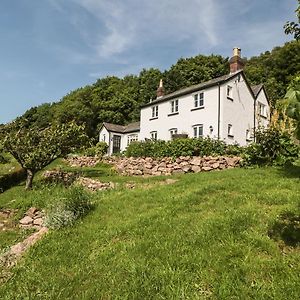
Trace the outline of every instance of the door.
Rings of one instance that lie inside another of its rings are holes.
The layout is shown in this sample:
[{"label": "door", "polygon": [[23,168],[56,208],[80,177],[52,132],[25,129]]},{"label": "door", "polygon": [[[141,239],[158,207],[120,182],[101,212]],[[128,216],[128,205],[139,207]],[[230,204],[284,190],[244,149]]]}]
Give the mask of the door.
[{"label": "door", "polygon": [[121,136],[117,135],[113,135],[113,153],[118,153],[120,152],[121,142]]}]

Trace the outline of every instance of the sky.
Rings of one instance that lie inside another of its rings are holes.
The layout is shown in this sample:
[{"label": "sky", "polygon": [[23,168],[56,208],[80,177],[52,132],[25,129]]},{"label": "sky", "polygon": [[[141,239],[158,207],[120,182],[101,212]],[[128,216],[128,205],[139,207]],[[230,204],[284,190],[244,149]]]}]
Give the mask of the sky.
[{"label": "sky", "polygon": [[242,56],[250,58],[289,41],[292,37],[284,35],[283,26],[287,20],[295,20],[295,11],[298,0],[115,0],[0,0],[0,124],[9,122],[30,108],[46,102],[56,102],[72,90],[93,83],[99,78],[114,75],[121,77],[128,74],[138,74],[144,68],[158,68],[162,71],[169,68],[181,57],[190,57],[199,54],[219,54],[229,58],[232,53],[232,48],[237,46],[242,49]]}]

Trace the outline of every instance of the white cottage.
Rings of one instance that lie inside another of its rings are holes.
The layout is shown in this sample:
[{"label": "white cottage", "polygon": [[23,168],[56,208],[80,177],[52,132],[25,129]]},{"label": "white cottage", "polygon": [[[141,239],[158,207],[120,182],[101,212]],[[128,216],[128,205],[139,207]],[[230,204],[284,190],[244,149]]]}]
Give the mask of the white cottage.
[{"label": "white cottage", "polygon": [[269,123],[270,108],[267,96],[263,85],[254,86],[250,86],[242,69],[244,65],[241,56],[241,52],[239,48],[234,48],[233,56],[230,60],[230,73],[226,75],[165,95],[161,79],[157,93],[157,98],[141,107],[140,119],[140,123],[133,123],[126,126],[104,123],[100,131],[99,140],[108,142],[110,154],[125,150],[128,145],[134,140],[156,139],[165,140],[171,140],[174,134],[183,134],[187,136],[196,138],[209,136],[209,137],[223,140],[228,144],[232,144],[236,143],[243,146],[254,140],[254,133],[256,128],[261,127],[267,127]]}]

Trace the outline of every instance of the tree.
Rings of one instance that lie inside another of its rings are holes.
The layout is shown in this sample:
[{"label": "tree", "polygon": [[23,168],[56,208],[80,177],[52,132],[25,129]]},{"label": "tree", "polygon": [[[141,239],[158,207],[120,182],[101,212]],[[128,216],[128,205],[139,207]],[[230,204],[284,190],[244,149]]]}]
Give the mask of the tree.
[{"label": "tree", "polygon": [[298,139],[300,139],[300,76],[297,76],[291,83],[286,94],[286,97],[288,100],[287,115],[291,118],[295,120],[296,124],[295,134]]},{"label": "tree", "polygon": [[299,26],[300,20],[300,0],[298,0],[299,5],[295,11],[298,19],[298,23],[291,21],[293,22],[288,21],[284,26],[285,35],[286,34],[292,34],[294,35],[294,39],[299,40],[300,40],[300,24]]},{"label": "tree", "polygon": [[41,131],[38,127],[26,128],[24,122],[15,122],[8,124],[5,129],[6,133],[3,144],[5,151],[9,152],[26,171],[27,175],[25,190],[32,189],[32,183],[35,173],[48,165],[58,157],[63,157],[87,141],[87,138],[84,132],[84,127],[76,125],[74,122],[66,124],[56,125],[52,125],[42,130]]}]

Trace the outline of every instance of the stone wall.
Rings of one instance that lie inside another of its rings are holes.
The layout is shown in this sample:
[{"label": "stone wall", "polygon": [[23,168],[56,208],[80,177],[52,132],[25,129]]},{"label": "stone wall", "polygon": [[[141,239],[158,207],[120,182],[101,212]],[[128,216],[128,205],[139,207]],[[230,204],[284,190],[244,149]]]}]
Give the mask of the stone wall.
[{"label": "stone wall", "polygon": [[159,159],[149,158],[130,158],[106,157],[105,162],[109,163],[114,165],[118,173],[124,175],[151,175],[155,176],[176,174],[185,173],[191,172],[196,173],[204,171],[219,170],[227,169],[237,167],[240,165],[241,157],[210,157],[212,156],[204,157],[184,157],[182,156],[174,160],[175,159],[170,158],[163,158]]}]

